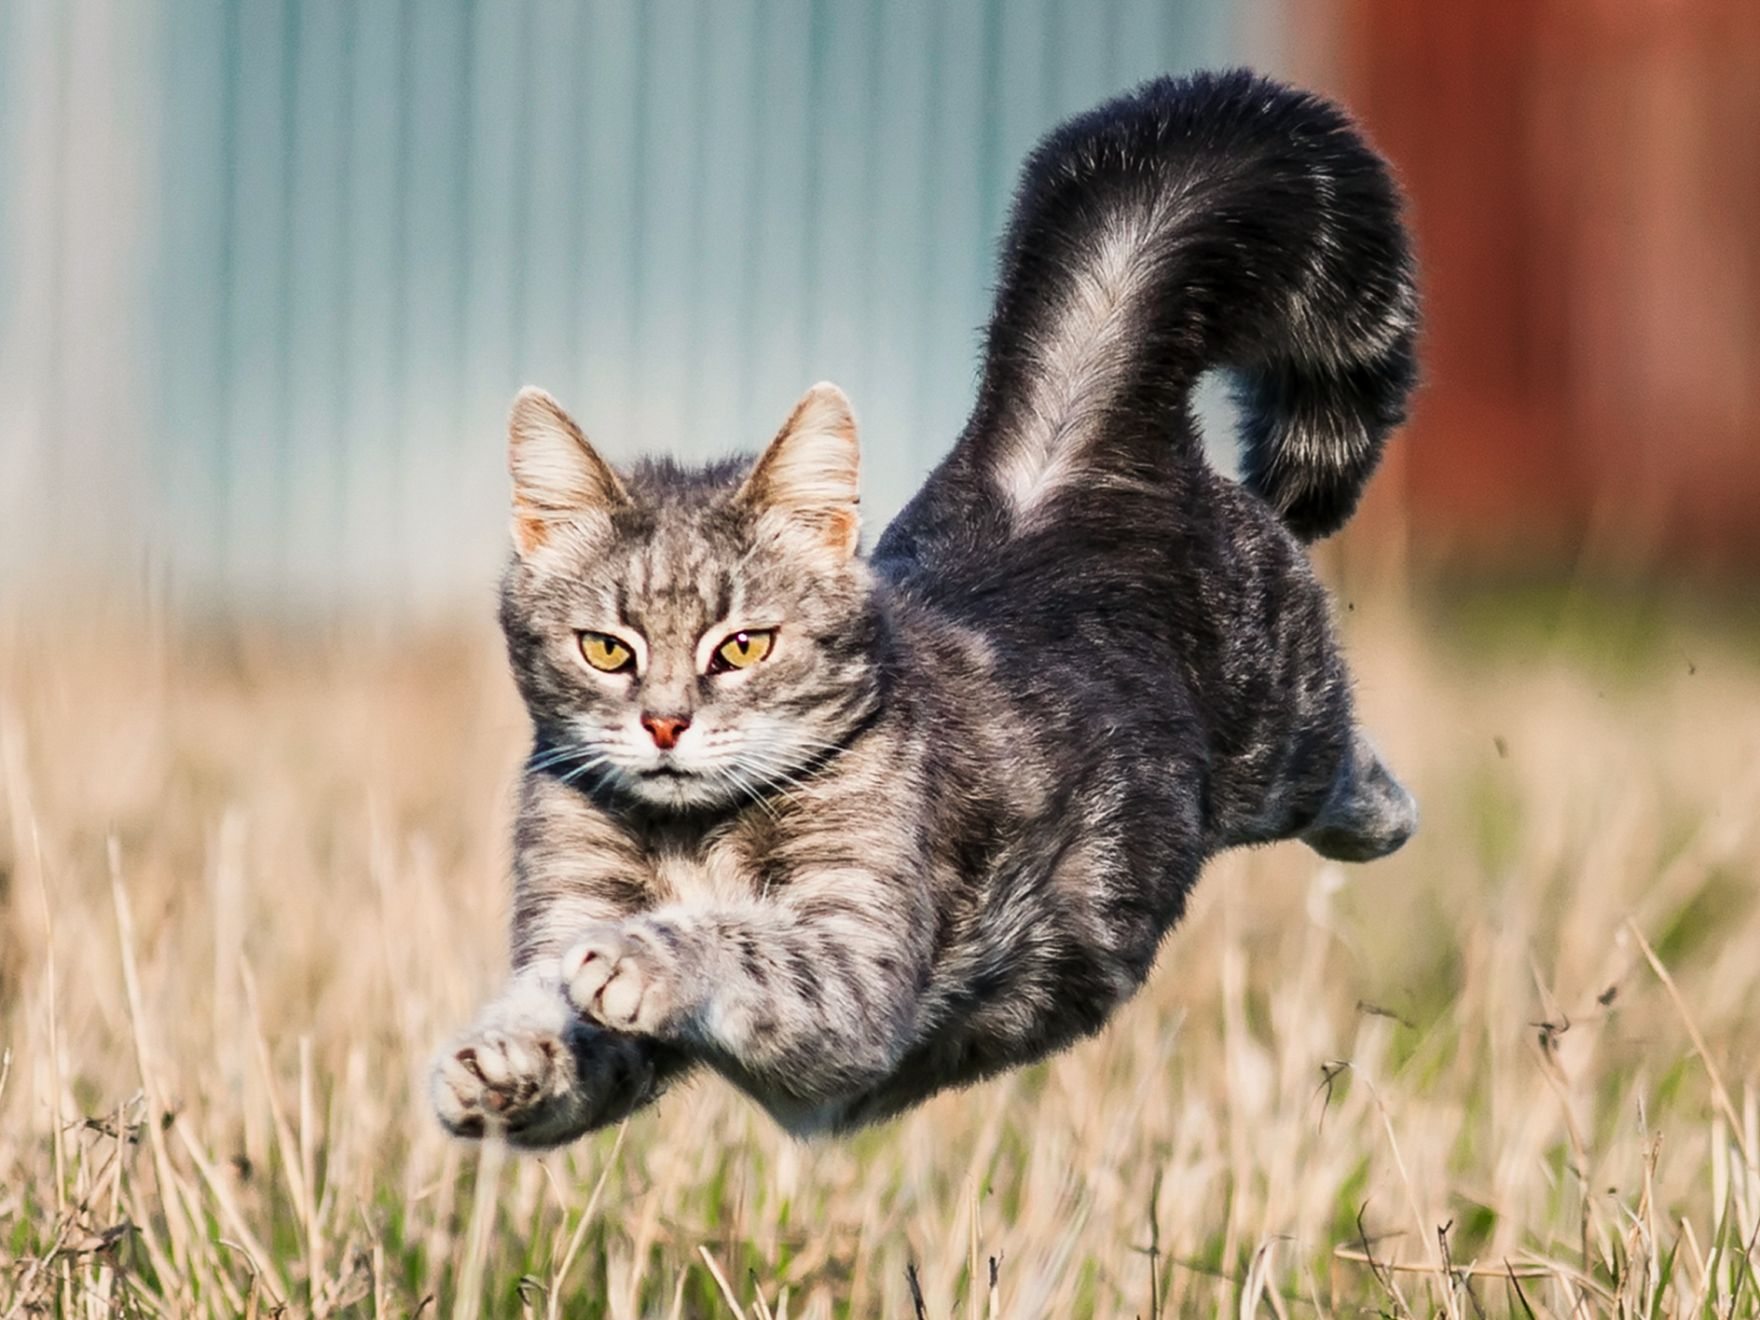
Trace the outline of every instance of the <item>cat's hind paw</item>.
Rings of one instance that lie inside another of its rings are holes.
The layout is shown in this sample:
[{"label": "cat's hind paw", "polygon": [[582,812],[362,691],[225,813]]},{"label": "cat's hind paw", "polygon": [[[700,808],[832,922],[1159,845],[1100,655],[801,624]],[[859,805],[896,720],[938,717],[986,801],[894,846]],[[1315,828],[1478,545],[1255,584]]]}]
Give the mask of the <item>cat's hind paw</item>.
[{"label": "cat's hind paw", "polygon": [[1365,736],[1357,733],[1351,760],[1321,814],[1300,838],[1323,857],[1342,862],[1367,862],[1387,855],[1401,847],[1418,827],[1419,812],[1416,800],[1389,771]]}]

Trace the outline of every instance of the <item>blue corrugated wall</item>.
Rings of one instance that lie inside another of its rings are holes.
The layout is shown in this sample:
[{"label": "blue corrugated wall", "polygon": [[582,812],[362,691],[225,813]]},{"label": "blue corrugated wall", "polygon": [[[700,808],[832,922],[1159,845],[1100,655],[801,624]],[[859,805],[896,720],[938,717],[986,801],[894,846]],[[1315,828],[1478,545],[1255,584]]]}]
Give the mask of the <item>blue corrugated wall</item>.
[{"label": "blue corrugated wall", "polygon": [[[0,298],[0,333],[32,350],[0,373],[26,403],[0,413],[14,563],[81,564],[64,517],[71,500],[107,510],[96,568],[146,572],[188,594],[275,603],[367,598],[443,604],[482,589],[503,547],[501,417],[513,389],[530,380],[553,390],[613,457],[652,448],[703,456],[761,444],[805,385],[828,376],[849,390],[865,427],[867,507],[876,522],[897,507],[956,432],[969,402],[994,244],[1019,158],[1050,123],[1148,75],[1234,57],[1226,6],[1189,0],[500,0],[178,0],[147,11],[107,0],[3,0],[0,98],[11,120],[0,146],[0,221]],[[117,170],[131,181],[103,282],[81,295],[77,269]],[[59,404],[108,360],[120,375],[82,422]],[[108,299],[119,309],[112,354],[89,349]],[[87,336],[72,360],[41,336]]]}]

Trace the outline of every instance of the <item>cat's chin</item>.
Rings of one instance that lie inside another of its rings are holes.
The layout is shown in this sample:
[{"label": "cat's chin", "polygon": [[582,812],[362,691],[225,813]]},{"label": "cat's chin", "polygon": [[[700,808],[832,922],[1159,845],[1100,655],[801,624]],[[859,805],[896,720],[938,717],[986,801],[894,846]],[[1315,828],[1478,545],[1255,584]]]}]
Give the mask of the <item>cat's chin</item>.
[{"label": "cat's chin", "polygon": [[622,786],[627,793],[647,805],[678,811],[699,810],[727,805],[732,800],[726,788],[706,776],[675,769],[661,771],[639,772],[622,776]]}]

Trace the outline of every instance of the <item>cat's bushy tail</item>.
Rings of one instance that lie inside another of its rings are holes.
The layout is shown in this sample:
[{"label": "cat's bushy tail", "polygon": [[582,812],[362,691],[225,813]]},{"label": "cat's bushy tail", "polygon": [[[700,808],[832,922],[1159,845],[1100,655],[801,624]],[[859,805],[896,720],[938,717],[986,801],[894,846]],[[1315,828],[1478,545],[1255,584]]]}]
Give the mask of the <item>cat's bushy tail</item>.
[{"label": "cat's bushy tail", "polygon": [[1071,450],[1130,419],[1183,437],[1191,387],[1211,367],[1230,371],[1242,405],[1242,478],[1303,540],[1328,535],[1349,517],[1413,386],[1417,299],[1400,197],[1385,165],[1341,110],[1324,100],[1242,71],[1157,80],[1064,125],[1045,139],[1027,161],[1002,255],[997,306],[988,331],[983,387],[966,443],[989,450],[1001,485],[1017,504],[1034,502],[1070,476]]}]

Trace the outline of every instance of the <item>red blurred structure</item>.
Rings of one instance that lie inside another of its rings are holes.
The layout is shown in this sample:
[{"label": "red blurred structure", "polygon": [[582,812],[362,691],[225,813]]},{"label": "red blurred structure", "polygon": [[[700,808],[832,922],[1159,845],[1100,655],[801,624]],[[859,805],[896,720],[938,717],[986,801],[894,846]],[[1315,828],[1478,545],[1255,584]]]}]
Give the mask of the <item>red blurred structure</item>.
[{"label": "red blurred structure", "polygon": [[1409,434],[1385,486],[1402,492],[1416,543],[1483,563],[1519,564],[1537,555],[1579,554],[1610,567],[1641,567],[1658,560],[1737,572],[1760,563],[1760,10],[1758,0],[1477,0],[1472,4],[1337,0],[1323,21],[1334,66],[1329,76],[1396,164],[1412,196],[1427,293],[1426,380]]}]

